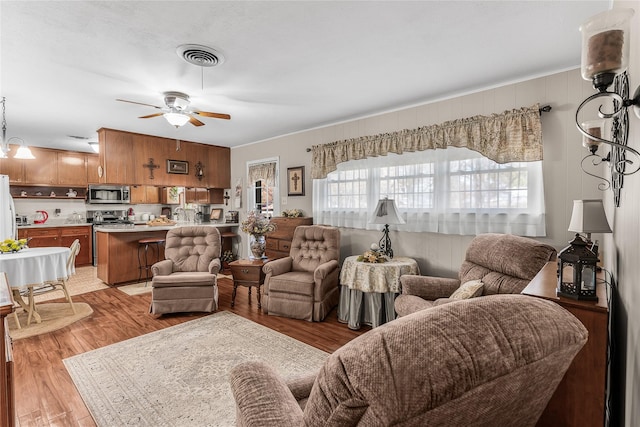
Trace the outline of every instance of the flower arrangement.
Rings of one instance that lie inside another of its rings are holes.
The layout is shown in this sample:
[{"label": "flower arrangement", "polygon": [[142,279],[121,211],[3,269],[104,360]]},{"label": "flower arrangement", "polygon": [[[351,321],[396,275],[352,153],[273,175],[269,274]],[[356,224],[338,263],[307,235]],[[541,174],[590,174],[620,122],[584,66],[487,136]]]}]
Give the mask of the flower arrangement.
[{"label": "flower arrangement", "polygon": [[0,253],[6,253],[17,252],[27,247],[28,239],[21,239],[17,240],[11,239],[5,239],[0,245]]},{"label": "flower arrangement", "polygon": [[235,256],[234,256],[232,251],[230,250],[225,250],[221,257],[222,262],[229,263],[235,260]]},{"label": "flower arrangement", "polygon": [[276,225],[270,221],[271,220],[261,213],[257,213],[254,211],[250,211],[247,216],[247,217],[241,224],[241,230],[246,233],[256,236],[262,236],[271,232],[275,231]]},{"label": "flower arrangement", "polygon": [[365,253],[357,257],[357,261],[368,263],[383,263],[388,261],[387,256],[377,251],[373,250],[369,250],[364,252]]},{"label": "flower arrangement", "polygon": [[291,210],[286,210],[282,211],[282,216],[284,217],[293,218],[302,217],[303,215],[303,211],[299,209],[289,209]]}]

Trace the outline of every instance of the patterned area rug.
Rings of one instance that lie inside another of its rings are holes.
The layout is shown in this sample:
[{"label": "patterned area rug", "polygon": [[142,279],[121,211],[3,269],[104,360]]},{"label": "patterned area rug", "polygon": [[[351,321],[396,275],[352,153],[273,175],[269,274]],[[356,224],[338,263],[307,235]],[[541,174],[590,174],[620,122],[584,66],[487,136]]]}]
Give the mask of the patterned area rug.
[{"label": "patterned area rug", "polygon": [[329,354],[232,313],[221,311],[208,316],[65,359],[65,365],[98,426],[221,426],[226,427],[235,425],[235,404],[229,385],[229,372],[232,367],[244,361],[261,360],[271,365],[286,378],[292,378],[316,371]]}]

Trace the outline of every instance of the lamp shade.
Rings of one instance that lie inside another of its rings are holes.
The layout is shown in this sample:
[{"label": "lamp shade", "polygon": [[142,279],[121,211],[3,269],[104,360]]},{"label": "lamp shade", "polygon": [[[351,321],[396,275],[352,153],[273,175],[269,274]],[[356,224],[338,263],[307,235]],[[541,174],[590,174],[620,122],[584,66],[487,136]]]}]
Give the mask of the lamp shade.
[{"label": "lamp shade", "polygon": [[27,146],[23,145],[21,145],[17,150],[15,156],[14,154],[14,158],[19,159],[35,159],[35,158],[31,151]]},{"label": "lamp shade", "polygon": [[163,115],[168,122],[172,125],[176,127],[180,127],[184,125],[190,120],[189,116],[181,113],[171,112],[167,113],[163,114]]},{"label": "lamp shade", "polygon": [[379,200],[379,201],[370,220],[370,223],[375,224],[404,224],[405,222],[400,215],[398,211],[394,200],[386,198]]},{"label": "lamp shade", "polygon": [[612,231],[607,220],[602,200],[597,199],[593,200],[574,200],[573,205],[573,209],[568,231],[583,233],[611,233]]}]

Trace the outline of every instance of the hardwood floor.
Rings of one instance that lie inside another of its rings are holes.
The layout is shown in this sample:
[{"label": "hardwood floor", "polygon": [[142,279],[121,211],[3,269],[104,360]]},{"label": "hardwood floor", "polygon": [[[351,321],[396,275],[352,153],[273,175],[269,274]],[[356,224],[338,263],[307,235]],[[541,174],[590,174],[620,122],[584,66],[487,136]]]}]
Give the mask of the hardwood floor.
[{"label": "hardwood floor", "polygon": [[[148,313],[150,294],[130,296],[114,288],[74,296],[74,302],[87,302],[94,310],[93,315],[55,332],[15,341],[13,347],[15,370],[16,412],[20,427],[43,426],[96,426],[76,389],[62,362],[65,358],[201,317],[205,314],[165,315],[157,318]],[[232,287],[231,279],[220,279],[219,284],[219,309],[232,312],[325,351],[332,352],[354,338],[370,329],[365,327],[358,331],[352,331],[344,324],[338,323],[335,310],[322,322],[309,322],[266,315],[258,311],[254,288],[251,305],[248,301],[246,288],[239,286],[234,308],[230,307]]]}]

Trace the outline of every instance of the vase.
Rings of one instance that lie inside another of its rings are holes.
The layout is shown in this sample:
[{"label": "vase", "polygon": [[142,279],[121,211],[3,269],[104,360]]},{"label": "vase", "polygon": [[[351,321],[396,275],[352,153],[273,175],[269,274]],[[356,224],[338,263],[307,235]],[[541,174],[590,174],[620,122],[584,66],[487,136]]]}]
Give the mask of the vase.
[{"label": "vase", "polygon": [[251,235],[250,240],[250,249],[252,254],[253,255],[249,258],[256,259],[266,258],[265,254],[266,246],[266,239],[264,235]]}]

